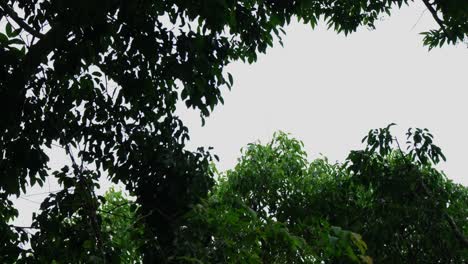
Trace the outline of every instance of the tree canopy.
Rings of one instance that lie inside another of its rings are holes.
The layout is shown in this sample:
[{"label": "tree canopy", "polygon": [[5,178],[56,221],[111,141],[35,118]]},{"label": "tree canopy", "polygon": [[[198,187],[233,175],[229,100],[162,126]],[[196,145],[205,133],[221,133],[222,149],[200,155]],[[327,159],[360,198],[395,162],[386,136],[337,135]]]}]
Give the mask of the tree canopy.
[{"label": "tree canopy", "polygon": [[[149,0],[127,1],[116,0],[86,1],[1,0],[0,5],[0,22],[5,26],[0,34],[0,198],[1,262],[11,262],[19,258],[25,261],[43,261],[50,253],[46,248],[61,239],[70,242],[70,248],[76,248],[72,240],[78,236],[88,236],[89,248],[75,256],[85,262],[110,262],[113,248],[106,248],[106,236],[102,231],[102,217],[97,213],[103,198],[95,194],[99,178],[106,174],[113,182],[123,184],[136,199],[139,215],[144,217],[144,245],[142,249],[144,261],[164,263],[176,252],[176,235],[185,222],[183,216],[202,198],[206,197],[214,181],[209,165],[213,157],[202,148],[192,153],[183,147],[189,138],[188,130],[175,114],[176,104],[180,99],[189,107],[199,110],[202,119],[207,117],[217,104],[223,103],[221,91],[232,86],[234,78],[223,69],[230,62],[237,60],[252,62],[273,43],[275,37],[282,38],[282,29],[294,17],[313,27],[322,19],[334,30],[348,35],[360,26],[373,27],[378,18],[395,7],[413,2],[404,0],[340,1],[226,1],[153,1]],[[467,40],[468,3],[462,0],[432,1],[422,0],[441,27],[425,33],[424,43],[430,47]],[[34,234],[28,236],[24,229],[11,227],[8,222],[18,213],[10,201],[10,195],[20,195],[29,186],[42,185],[48,176],[56,178],[64,189],[51,195],[41,204],[41,213],[33,219]],[[57,171],[51,171],[45,150],[57,145],[64,149],[70,158],[70,164]],[[78,214],[81,228],[76,229],[69,219]],[[31,249],[24,250],[23,243],[30,243]]]},{"label": "tree canopy", "polygon": [[[178,246],[170,260],[179,263],[446,263],[464,263],[468,258],[467,236],[468,232],[468,189],[447,179],[445,175],[434,167],[443,154],[438,147],[432,144],[432,135],[427,131],[418,129],[408,131],[408,150],[404,152],[387,128],[371,131],[365,139],[367,145],[363,150],[352,151],[344,163],[331,163],[324,157],[309,162],[301,142],[282,132],[275,134],[272,140],[264,144],[254,143],[247,146],[234,169],[221,173],[212,168],[219,178],[209,195],[185,215],[186,223],[177,231],[176,242]],[[105,195],[106,201],[98,213],[103,217],[103,233],[110,233],[108,242],[118,254],[114,255],[114,262],[129,263],[140,263],[141,259],[137,249],[142,246],[139,236],[143,231],[139,217],[133,212],[131,201],[112,189]]]},{"label": "tree canopy", "polygon": [[[468,258],[468,221],[468,189],[447,179],[443,173],[435,168],[440,159],[445,159],[441,151],[433,142],[433,136],[425,129],[408,130],[407,150],[402,150],[397,140],[389,132],[390,127],[372,130],[364,140],[367,146],[362,150],[351,151],[344,164],[330,163],[324,156],[309,163],[301,142],[283,133],[277,133],[270,142],[264,144],[256,143],[248,145],[235,168],[225,173],[206,202],[197,207],[192,214],[189,243],[198,244],[205,239],[211,243],[203,252],[189,251],[194,257],[210,263],[372,263],[464,263]],[[193,233],[197,226],[200,231]]]}]

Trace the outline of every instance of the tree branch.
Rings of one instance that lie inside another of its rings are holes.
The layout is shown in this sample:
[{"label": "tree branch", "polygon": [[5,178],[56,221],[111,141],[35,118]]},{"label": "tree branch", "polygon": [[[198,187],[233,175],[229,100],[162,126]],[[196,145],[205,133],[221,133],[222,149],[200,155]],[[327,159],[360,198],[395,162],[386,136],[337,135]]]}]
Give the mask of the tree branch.
[{"label": "tree branch", "polygon": [[438,17],[437,12],[434,8],[429,2],[428,0],[422,0],[423,2],[430,12],[435,20],[439,25],[442,30],[446,35],[447,37],[450,35],[446,29],[446,28],[443,21]]},{"label": "tree branch", "polygon": [[[452,229],[455,235],[464,246],[466,248],[468,248],[468,240],[458,226],[452,217],[445,211],[443,211],[443,215]],[[422,179],[420,179],[420,183],[425,193],[428,194],[433,200],[433,196],[432,193],[426,185]]]},{"label": "tree branch", "polygon": [[[449,225],[454,233],[456,237],[465,248],[468,248],[468,240],[465,236],[452,217],[444,210],[443,212],[443,216],[447,221]],[[435,200],[434,199],[432,192],[426,185],[421,177],[419,179],[419,183],[421,186],[425,194],[431,198],[431,200]],[[395,138],[399,151],[401,154],[404,161],[409,168],[410,165],[405,158],[406,155],[404,153],[401,148],[397,138]],[[418,153],[417,155],[419,160],[421,160],[421,158]],[[427,0],[422,0],[425,1]]]},{"label": "tree branch", "polygon": [[4,2],[0,2],[0,7],[2,7],[3,11],[12,19],[22,28],[26,31],[32,35],[37,38],[42,38],[44,35],[37,31],[26,23],[24,20],[25,19],[20,18],[16,12]]},{"label": "tree branch", "polygon": [[11,225],[7,225],[11,228],[24,229],[29,229],[38,230],[38,228],[26,226],[21,226]]},{"label": "tree branch", "polygon": [[465,247],[466,248],[468,248],[468,240],[457,225],[452,217],[446,213],[444,213],[444,215],[449,224],[453,230],[455,234],[455,235],[459,240]]}]

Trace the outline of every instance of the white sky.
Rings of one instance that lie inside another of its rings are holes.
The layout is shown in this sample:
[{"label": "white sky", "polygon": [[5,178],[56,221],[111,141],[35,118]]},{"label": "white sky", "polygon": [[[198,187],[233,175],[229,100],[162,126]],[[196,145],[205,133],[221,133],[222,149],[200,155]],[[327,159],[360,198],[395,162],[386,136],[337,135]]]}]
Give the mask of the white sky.
[{"label": "white sky", "polygon": [[[220,171],[233,168],[240,153],[240,148],[257,140],[264,142],[270,139],[275,131],[282,130],[303,141],[310,159],[318,157],[321,153],[333,161],[343,161],[350,150],[362,148],[361,139],[370,129],[383,127],[392,122],[399,124],[393,131],[404,143],[404,132],[410,127],[429,128],[435,137],[435,143],[441,147],[448,160],[440,166],[453,181],[468,185],[465,162],[468,145],[468,125],[466,116],[468,112],[468,66],[468,50],[466,45],[447,46],[429,51],[422,44],[422,37],[419,33],[436,27],[429,12],[424,12],[425,6],[417,4],[394,11],[392,17],[387,17],[377,24],[377,29],[373,31],[363,29],[347,37],[326,30],[323,25],[313,30],[308,26],[294,22],[286,29],[287,35],[283,38],[284,48],[279,45],[268,50],[266,55],[261,55],[255,64],[234,63],[228,67],[235,81],[232,91],[224,91],[225,105],[219,105],[203,127],[196,112],[188,110],[179,110],[181,117],[190,130],[191,140],[189,148],[213,146],[221,161],[217,164]],[[14,224],[27,225],[31,223],[31,213],[36,210],[45,195],[32,195],[14,201],[22,213]],[[62,151],[51,151],[52,167],[57,167],[67,159]],[[46,184],[43,189],[33,188],[31,194],[59,189],[55,184]],[[103,181],[103,188],[109,186],[109,182]]]},{"label": "white sky", "polygon": [[275,131],[282,130],[303,141],[311,159],[323,154],[333,161],[344,161],[350,150],[362,148],[361,140],[370,129],[383,127],[393,122],[399,125],[392,131],[405,143],[405,131],[410,127],[428,128],[435,135],[435,143],[441,147],[448,160],[440,166],[454,181],[468,185],[468,178],[465,159],[468,148],[468,84],[468,50],[466,45],[447,46],[429,51],[422,43],[422,37],[419,33],[436,27],[429,12],[424,12],[423,3],[395,10],[391,17],[387,17],[377,24],[377,29],[372,31],[364,28],[349,36],[338,35],[322,26],[312,31],[310,26],[294,23],[286,29],[287,34],[283,39],[284,47],[278,46],[268,51],[254,64],[234,63],[228,68],[234,77],[234,86],[231,92],[224,92],[225,104],[217,107],[214,114],[207,121],[205,127],[201,127],[197,114],[184,111],[181,116],[189,127],[192,140],[191,146],[210,145],[221,158],[220,170],[231,169],[240,155],[239,148],[259,139],[263,142],[270,140]]}]

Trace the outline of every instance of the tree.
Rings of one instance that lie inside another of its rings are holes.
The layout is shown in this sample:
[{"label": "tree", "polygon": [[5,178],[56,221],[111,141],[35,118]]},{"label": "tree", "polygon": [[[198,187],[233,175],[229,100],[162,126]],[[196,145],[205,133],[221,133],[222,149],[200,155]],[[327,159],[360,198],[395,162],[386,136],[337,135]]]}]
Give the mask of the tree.
[{"label": "tree", "polygon": [[[234,169],[226,173],[220,180],[208,200],[195,207],[188,217],[190,220],[187,228],[182,231],[180,241],[185,241],[179,254],[182,260],[193,259],[198,259],[205,263],[372,263],[371,258],[366,255],[367,246],[359,234],[335,226],[313,208],[306,205],[321,187],[312,182],[318,180],[310,174],[310,169],[301,142],[290,138],[285,133],[277,133],[272,141],[264,145],[258,144],[250,144]],[[316,170],[328,170],[326,163],[317,163],[312,167]]]},{"label": "tree", "polygon": [[[40,220],[44,226],[39,234],[35,235],[31,241],[31,245],[34,250],[23,255],[21,261],[28,263],[100,263],[99,254],[94,246],[94,236],[90,236],[88,232],[93,232],[87,223],[89,220],[85,210],[78,210],[65,217],[58,218],[65,213],[60,214],[52,210],[47,212],[49,217]],[[137,205],[120,191],[116,191],[112,186],[101,198],[102,202],[96,213],[100,220],[101,234],[101,239],[108,259],[115,263],[141,263],[141,255],[139,250],[143,245],[144,228],[142,218],[137,216]],[[67,202],[76,206],[81,206],[81,204],[77,204],[72,200],[67,200]],[[64,195],[59,193],[56,198]],[[10,259],[9,264],[15,261]],[[46,215],[41,214],[40,218]]]},{"label": "tree", "polygon": [[[346,185],[349,191],[358,194],[358,190],[364,190],[361,195],[361,203],[350,207],[353,212],[361,212],[351,218],[347,218],[342,225],[362,234],[365,240],[371,245],[369,254],[373,255],[378,262],[387,263],[403,262],[408,263],[464,263],[468,258],[467,222],[468,210],[468,189],[447,179],[444,173],[437,170],[434,166],[445,158],[440,148],[433,143],[433,135],[426,129],[409,129],[407,133],[407,151],[402,150],[399,143],[390,133],[392,124],[385,128],[373,130],[362,140],[368,144],[364,150],[351,152],[348,158],[349,163],[347,167],[350,173],[350,179]],[[341,213],[347,214],[346,207]]]},{"label": "tree", "polygon": [[[207,198],[196,205],[184,217],[187,222],[176,231],[175,242],[178,246],[168,261],[179,263],[369,263],[373,260],[380,263],[463,263],[468,258],[468,250],[466,242],[468,207],[468,189],[462,185],[454,184],[432,166],[440,159],[445,159],[440,149],[432,143],[432,135],[426,130],[417,129],[408,131],[408,151],[404,152],[389,131],[390,127],[373,130],[364,139],[368,144],[364,150],[352,151],[345,164],[330,164],[325,157],[308,162],[302,143],[281,132],[276,134],[271,142],[264,145],[257,143],[248,146],[236,167],[221,176]],[[142,263],[142,258],[139,249],[143,244],[142,236],[144,232],[143,217],[136,215],[137,205],[124,195],[111,189],[104,196],[103,205],[97,210],[102,222],[103,245],[114,255],[107,256],[114,263]],[[93,248],[87,236],[79,232],[86,215],[75,214],[59,225],[64,231],[55,233],[58,243],[35,246],[39,253],[49,249],[48,254],[33,254],[28,257],[43,256],[39,261],[50,263],[64,259],[79,263],[84,260],[100,262],[91,255]],[[73,251],[70,246],[85,249]],[[213,173],[219,174],[212,165]],[[70,253],[81,254],[70,257]],[[48,227],[49,232],[54,228]]]},{"label": "tree", "polygon": [[[373,27],[379,15],[408,2],[401,0],[346,1],[183,1],[120,0],[83,1],[1,0],[0,5],[0,21],[7,23],[0,37],[0,187],[1,196],[0,229],[7,234],[0,255],[11,260],[26,255],[40,259],[42,254],[36,247],[53,243],[62,231],[48,228],[67,223],[66,219],[76,214],[83,214],[82,228],[74,231],[88,237],[93,249],[84,255],[102,262],[110,262],[107,258],[114,254],[104,247],[105,237],[100,227],[102,221],[97,213],[101,201],[94,191],[103,172],[114,182],[124,184],[140,206],[137,214],[145,216],[145,261],[165,263],[176,250],[175,235],[184,222],[182,216],[190,210],[190,206],[206,196],[214,181],[208,168],[212,157],[202,149],[192,153],[183,148],[189,137],[187,129],[175,114],[175,106],[180,97],[188,106],[199,110],[203,121],[222,99],[221,89],[232,86],[232,78],[223,67],[233,60],[255,61],[258,53],[273,45],[273,36],[281,36],[282,27],[294,16],[313,26],[322,18],[337,32],[352,33],[359,25]],[[63,186],[63,191],[46,199],[41,206],[42,213],[35,218],[33,226],[38,231],[31,237],[32,250],[22,250],[19,242],[25,242],[24,229],[14,230],[7,224],[17,211],[10,205],[9,196],[26,192],[26,187],[43,183],[47,177],[56,177]],[[463,1],[445,1],[425,2],[441,28],[426,34],[425,43],[430,47],[447,42],[452,43],[465,40],[467,33],[467,3]],[[71,164],[52,174],[48,168],[49,158],[43,150],[56,144],[65,149]],[[69,256],[85,257],[75,252]]]},{"label": "tree", "polygon": [[[433,144],[433,137],[427,130],[417,129],[408,131],[408,152],[403,151],[394,137],[389,132],[390,127],[372,130],[364,140],[368,145],[364,150],[352,151],[344,164],[330,164],[325,157],[308,163],[302,143],[282,133],[276,134],[271,142],[264,145],[257,143],[249,145],[234,169],[227,172],[206,202],[196,208],[191,215],[192,226],[187,229],[186,243],[192,245],[181,255],[190,255],[209,263],[224,262],[259,263],[313,263],[322,261],[336,263],[356,261],[367,262],[372,258],[377,263],[464,263],[468,258],[468,246],[466,238],[468,233],[468,189],[447,179],[443,173],[434,168],[434,164],[445,158],[439,148]],[[193,250],[193,245],[203,245],[203,251]]]}]

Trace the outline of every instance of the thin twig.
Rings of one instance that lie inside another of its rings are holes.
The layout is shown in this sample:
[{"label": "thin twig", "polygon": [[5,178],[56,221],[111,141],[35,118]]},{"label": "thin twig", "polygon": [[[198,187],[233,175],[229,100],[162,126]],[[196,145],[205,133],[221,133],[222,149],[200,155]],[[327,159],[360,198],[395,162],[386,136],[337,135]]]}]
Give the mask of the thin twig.
[{"label": "thin twig", "polygon": [[420,21],[427,10],[428,9],[424,9],[421,13],[419,17],[415,23],[412,27],[410,31],[414,30],[414,29],[416,26]]},{"label": "thin twig", "polygon": [[33,200],[22,197],[19,197],[19,198],[30,202],[36,204],[40,205],[42,203],[34,201]]}]

